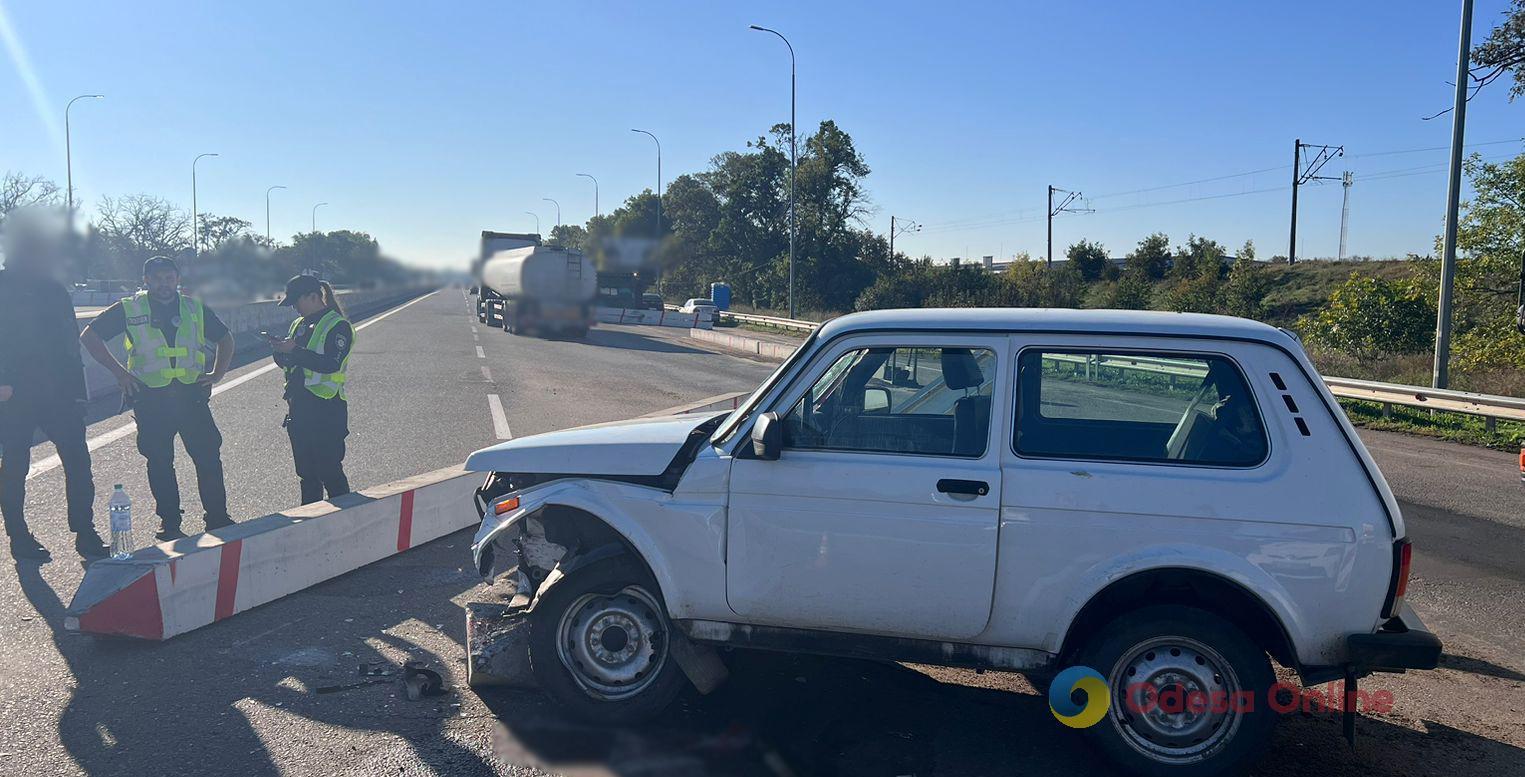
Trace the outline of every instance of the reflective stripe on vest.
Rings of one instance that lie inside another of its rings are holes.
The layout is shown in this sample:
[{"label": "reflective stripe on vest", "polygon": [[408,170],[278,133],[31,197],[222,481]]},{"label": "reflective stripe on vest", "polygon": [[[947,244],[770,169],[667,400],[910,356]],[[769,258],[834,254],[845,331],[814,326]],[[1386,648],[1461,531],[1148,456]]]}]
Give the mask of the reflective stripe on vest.
[{"label": "reflective stripe on vest", "polygon": [[201,302],[183,294],[179,295],[179,323],[176,329],[175,346],[170,346],[161,329],[152,325],[151,305],[146,291],[141,291],[122,301],[126,324],[127,370],[150,388],[162,388],[174,381],[192,385],[205,372],[207,352],[204,328],[204,308]]},{"label": "reflective stripe on vest", "polygon": [[[340,364],[337,373],[318,373],[305,369],[304,386],[319,398],[328,399],[338,397],[347,401],[347,366],[349,355],[347,352]],[[315,325],[306,345],[307,349],[319,354],[324,354],[328,336],[335,326],[345,319],[337,312],[329,309]],[[292,322],[289,337],[294,339],[304,320],[300,318]],[[287,372],[304,369],[297,366],[287,367]],[[352,335],[351,350],[354,344]]]}]

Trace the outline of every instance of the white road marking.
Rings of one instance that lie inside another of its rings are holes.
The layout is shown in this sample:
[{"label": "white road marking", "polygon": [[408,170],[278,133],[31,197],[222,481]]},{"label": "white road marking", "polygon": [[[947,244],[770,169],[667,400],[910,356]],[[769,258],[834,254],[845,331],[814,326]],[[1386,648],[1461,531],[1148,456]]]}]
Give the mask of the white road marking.
[{"label": "white road marking", "polygon": [[499,395],[495,394],[489,394],[487,396],[495,434],[500,439],[505,440],[512,439],[512,434]]},{"label": "white road marking", "polygon": [[[130,420],[124,424],[87,440],[87,449],[92,452],[106,445],[134,434],[136,430],[136,422]],[[224,382],[214,387],[211,393],[214,397],[279,368],[273,362]],[[29,480],[61,466],[61,458],[55,454],[33,462],[25,479]],[[387,311],[352,327],[356,331],[364,329],[416,303],[433,296],[436,290]]]},{"label": "white road marking", "polygon": [[474,326],[471,326],[471,330],[474,335],[478,334],[478,330],[476,326],[472,325]]},{"label": "white road marking", "polygon": [[475,348],[477,358],[485,359],[485,353],[481,345],[477,345]]},{"label": "white road marking", "polygon": [[479,337],[478,335],[474,333],[473,338],[474,342],[479,342]]},{"label": "white road marking", "polygon": [[485,380],[490,383],[494,381],[491,373],[489,367],[483,365],[481,369],[482,374]]}]

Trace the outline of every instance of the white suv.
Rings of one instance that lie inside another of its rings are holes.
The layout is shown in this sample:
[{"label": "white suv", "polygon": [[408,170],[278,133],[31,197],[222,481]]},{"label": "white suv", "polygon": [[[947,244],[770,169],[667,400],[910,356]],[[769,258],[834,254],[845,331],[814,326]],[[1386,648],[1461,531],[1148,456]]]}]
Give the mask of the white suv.
[{"label": "white suv", "polygon": [[[517,439],[473,454],[467,469],[492,473],[478,495],[484,520],[472,547],[479,570],[491,580],[510,571],[529,601],[529,657],[536,680],[556,700],[587,718],[616,721],[656,713],[690,680],[706,689],[715,645],[832,654],[1039,673],[1084,666],[1060,678],[1096,677],[1050,693],[1054,711],[1132,773],[1197,774],[1244,768],[1267,740],[1274,720],[1272,658],[1313,684],[1380,671],[1435,667],[1441,646],[1403,602],[1410,552],[1397,504],[1367,452],[1292,335],[1249,320],[1188,314],[1020,309],[922,310],[857,313],[827,322],[733,412],[604,424]],[[1152,705],[1166,689],[1250,704]]]}]

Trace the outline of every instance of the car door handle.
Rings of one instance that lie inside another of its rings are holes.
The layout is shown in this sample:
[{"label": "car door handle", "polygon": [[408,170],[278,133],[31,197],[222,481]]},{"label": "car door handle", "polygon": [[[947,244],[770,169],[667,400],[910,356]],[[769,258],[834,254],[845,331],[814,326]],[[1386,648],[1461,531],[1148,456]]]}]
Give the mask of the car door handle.
[{"label": "car door handle", "polygon": [[983,481],[956,479],[940,479],[937,483],[937,490],[943,493],[976,496],[983,496],[989,494],[989,484]]}]

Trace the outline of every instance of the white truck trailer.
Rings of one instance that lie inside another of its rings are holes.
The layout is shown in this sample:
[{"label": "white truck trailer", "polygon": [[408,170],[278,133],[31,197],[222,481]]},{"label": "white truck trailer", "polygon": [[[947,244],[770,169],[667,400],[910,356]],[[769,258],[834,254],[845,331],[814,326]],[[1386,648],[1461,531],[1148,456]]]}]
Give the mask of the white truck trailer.
[{"label": "white truck trailer", "polygon": [[484,233],[484,255],[478,268],[479,318],[485,324],[516,334],[554,334],[583,337],[594,322],[593,302],[597,289],[596,270],[591,259],[574,250],[536,245],[508,248],[487,253],[489,246],[488,235]]}]

